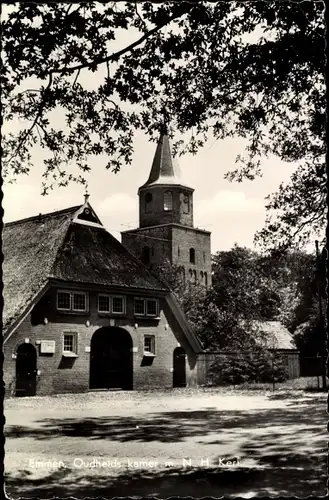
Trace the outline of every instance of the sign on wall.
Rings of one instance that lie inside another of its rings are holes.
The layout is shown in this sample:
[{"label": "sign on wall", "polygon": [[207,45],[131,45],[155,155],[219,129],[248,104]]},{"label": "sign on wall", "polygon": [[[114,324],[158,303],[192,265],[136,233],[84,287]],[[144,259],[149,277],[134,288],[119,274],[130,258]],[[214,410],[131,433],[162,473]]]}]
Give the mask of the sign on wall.
[{"label": "sign on wall", "polygon": [[40,346],[40,353],[45,354],[51,354],[55,353],[55,341],[49,340],[42,340]]}]

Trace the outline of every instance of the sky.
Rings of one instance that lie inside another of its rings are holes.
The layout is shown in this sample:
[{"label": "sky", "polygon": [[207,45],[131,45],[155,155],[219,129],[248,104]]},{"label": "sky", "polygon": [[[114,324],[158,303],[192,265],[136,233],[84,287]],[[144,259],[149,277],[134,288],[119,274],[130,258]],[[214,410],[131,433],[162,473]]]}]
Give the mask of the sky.
[{"label": "sky", "polygon": [[[207,143],[196,156],[188,155],[182,156],[178,160],[182,182],[195,189],[194,196],[194,226],[212,231],[211,242],[212,253],[231,248],[235,243],[252,248],[254,233],[263,227],[265,219],[265,196],[275,191],[281,182],[288,181],[295,166],[289,164],[285,164],[274,158],[263,161],[263,177],[240,183],[230,182],[224,179],[224,173],[235,168],[235,156],[243,153],[244,143],[237,138]],[[144,134],[136,133],[135,142],[135,151],[132,164],[126,166],[117,174],[107,170],[95,161],[91,162],[92,171],[87,177],[91,204],[107,230],[120,240],[120,232],[130,228],[138,227],[138,199],[137,190],[148,178],[156,146],[155,142],[150,142]],[[4,184],[3,189],[4,194],[3,205],[5,222],[16,220],[42,213],[46,213],[83,203],[85,188],[77,185],[56,189],[45,196],[41,196],[41,183],[42,161],[41,155],[35,154],[35,167],[29,176],[20,176],[15,184]]]},{"label": "sky", "polygon": [[[195,189],[194,196],[194,226],[211,231],[211,249],[212,253],[222,250],[229,250],[235,243],[252,248],[255,232],[262,229],[265,219],[265,196],[276,191],[280,183],[288,181],[297,165],[284,163],[276,158],[265,159],[262,163],[263,177],[240,183],[230,182],[224,179],[225,172],[236,169],[235,158],[244,154],[245,143],[242,139],[229,139],[218,141],[210,139],[196,156],[184,155],[178,159],[182,182]],[[134,137],[135,149],[132,164],[124,167],[117,175],[104,169],[105,158],[91,159],[90,165],[92,169],[87,178],[91,204],[107,230],[120,240],[120,231],[138,227],[138,187],[142,185],[148,177],[156,147],[155,142],[149,142],[148,137],[139,131]],[[46,196],[41,196],[42,168],[43,151],[35,147],[33,153],[34,167],[30,174],[19,177],[15,184],[4,184],[3,193],[4,222],[16,220],[42,213],[46,213],[84,203],[84,187],[73,184],[64,188],[57,188]],[[104,68],[100,68],[99,72],[92,75],[82,72],[80,77],[85,85],[98,85],[101,81]],[[122,37],[118,37],[111,48],[117,50],[136,39],[136,34],[132,32],[124,32]],[[63,117],[59,111],[54,111],[52,126],[62,126]],[[5,131],[15,131],[18,126],[17,122],[5,126]]]}]

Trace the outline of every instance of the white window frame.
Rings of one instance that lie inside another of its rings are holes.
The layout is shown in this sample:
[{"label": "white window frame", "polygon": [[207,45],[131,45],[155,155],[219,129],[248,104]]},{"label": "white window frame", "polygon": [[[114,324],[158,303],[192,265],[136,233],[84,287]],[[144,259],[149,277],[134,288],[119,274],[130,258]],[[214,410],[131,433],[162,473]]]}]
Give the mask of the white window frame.
[{"label": "white window frame", "polygon": [[[144,339],[143,352],[149,353],[154,355],[156,354],[155,349],[155,335],[150,335],[146,334],[148,335],[144,335]],[[146,339],[150,339],[151,341],[151,349],[150,351],[145,348],[146,347],[145,344]]]},{"label": "white window frame", "polygon": [[[151,317],[158,317],[159,312],[159,308],[158,299],[152,298],[146,298],[146,303],[145,312],[146,316]],[[149,301],[155,302],[156,309],[156,313],[154,314],[148,314],[148,310],[147,303]]]},{"label": "white window frame", "polygon": [[[73,312],[87,312],[88,310],[88,304],[87,300],[88,300],[87,294],[86,292],[74,291],[71,294],[71,307]],[[74,295],[83,295],[85,298],[85,309],[75,309],[74,306]]]},{"label": "white window frame", "polygon": [[[111,296],[109,294],[103,293],[99,293],[98,296],[97,309],[99,314],[110,314],[111,312]],[[100,311],[99,306],[99,300],[100,296],[103,297],[107,297],[109,300],[109,310],[107,311]]]},{"label": "white window frame", "polygon": [[[57,304],[57,310],[62,311],[71,311],[72,309],[72,296],[70,291],[64,290],[57,290],[57,301],[56,306]],[[65,308],[59,307],[59,303],[58,305],[59,299],[59,295],[60,293],[64,293],[69,295],[70,300],[70,304],[69,308]]]},{"label": "white window frame", "polygon": [[[114,314],[118,315],[122,315],[126,313],[126,303],[125,296],[117,295],[112,295],[111,298],[110,303],[111,313]],[[113,310],[113,299],[116,298],[122,299],[122,311],[118,312]]]},{"label": "white window frame", "polygon": [[[77,355],[78,353],[78,334],[77,332],[67,331],[65,332],[63,332],[63,337],[62,350],[63,354],[73,354]],[[73,338],[73,350],[66,350],[64,349],[65,343],[65,336],[72,336]]]},{"label": "white window frame", "polygon": [[[59,289],[58,291],[57,289],[57,295],[56,300],[57,310],[62,312],[66,312],[83,313],[88,312],[89,306],[89,296],[87,292],[83,292],[77,291]],[[58,306],[58,301],[59,293],[64,293],[69,294],[70,298],[70,308],[63,308]],[[85,297],[85,309],[76,309],[72,306],[74,306],[74,295],[84,295]]]},{"label": "white window frame", "polygon": [[[134,315],[137,316],[145,316],[146,310],[146,308],[145,299],[140,297],[134,297]],[[136,314],[136,307],[135,309],[136,301],[137,300],[138,300],[142,301],[144,306],[143,308],[143,310],[144,308],[143,313],[139,313],[137,312]]]}]

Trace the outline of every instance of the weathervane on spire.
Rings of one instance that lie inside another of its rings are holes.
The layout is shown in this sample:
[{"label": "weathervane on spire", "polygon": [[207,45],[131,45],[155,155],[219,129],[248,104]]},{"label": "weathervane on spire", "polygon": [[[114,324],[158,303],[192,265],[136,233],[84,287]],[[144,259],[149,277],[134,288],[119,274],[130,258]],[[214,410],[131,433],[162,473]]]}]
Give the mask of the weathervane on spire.
[{"label": "weathervane on spire", "polygon": [[90,196],[88,192],[88,186],[86,183],[84,196],[85,202],[86,204],[89,200],[89,196]]},{"label": "weathervane on spire", "polygon": [[163,104],[161,112],[162,116],[162,119],[160,127],[160,131],[161,135],[167,135],[168,133],[168,125],[170,120],[169,119],[169,114],[165,105],[166,104]]}]

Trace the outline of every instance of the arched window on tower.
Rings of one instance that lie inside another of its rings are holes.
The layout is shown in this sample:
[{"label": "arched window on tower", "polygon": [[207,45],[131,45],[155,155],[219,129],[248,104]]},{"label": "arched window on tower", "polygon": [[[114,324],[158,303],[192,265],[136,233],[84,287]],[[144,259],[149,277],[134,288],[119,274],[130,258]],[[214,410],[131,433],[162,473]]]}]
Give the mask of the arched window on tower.
[{"label": "arched window on tower", "polygon": [[183,212],[186,213],[190,213],[190,195],[187,193],[186,192],[183,196]]},{"label": "arched window on tower", "polygon": [[142,251],[141,256],[141,261],[146,265],[148,265],[150,262],[150,248],[146,246],[145,246]]},{"label": "arched window on tower", "polygon": [[145,212],[150,212],[152,209],[152,200],[153,198],[152,193],[146,193],[145,198]]},{"label": "arched window on tower", "polygon": [[195,263],[195,250],[194,248],[190,248],[189,253],[189,259],[190,263]]},{"label": "arched window on tower", "polygon": [[186,277],[185,276],[185,268],[183,267],[181,267],[181,277],[184,282],[185,282]]},{"label": "arched window on tower", "polygon": [[171,191],[166,191],[164,194],[164,211],[172,211],[173,206],[172,193]]},{"label": "arched window on tower", "polygon": [[189,269],[189,276],[191,282],[193,277],[193,273],[192,269]]},{"label": "arched window on tower", "polygon": [[204,274],[202,270],[200,273],[200,282],[203,283],[204,281]]},{"label": "arched window on tower", "polygon": [[207,287],[208,283],[208,279],[206,271],[204,274],[205,284]]},{"label": "arched window on tower", "polygon": [[197,272],[194,268],[193,273],[193,280],[195,284],[197,281]]}]

